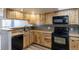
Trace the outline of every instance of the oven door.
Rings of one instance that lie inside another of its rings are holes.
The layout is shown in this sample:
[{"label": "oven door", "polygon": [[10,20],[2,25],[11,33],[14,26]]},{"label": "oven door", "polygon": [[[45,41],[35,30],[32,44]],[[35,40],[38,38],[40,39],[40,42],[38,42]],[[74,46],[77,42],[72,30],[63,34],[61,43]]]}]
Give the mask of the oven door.
[{"label": "oven door", "polygon": [[68,38],[64,37],[60,37],[54,36],[52,47],[54,47],[51,49],[58,50],[65,50],[69,49],[68,46]]},{"label": "oven door", "polygon": [[69,31],[69,28],[67,27],[54,27],[54,33],[60,35],[68,35]]}]

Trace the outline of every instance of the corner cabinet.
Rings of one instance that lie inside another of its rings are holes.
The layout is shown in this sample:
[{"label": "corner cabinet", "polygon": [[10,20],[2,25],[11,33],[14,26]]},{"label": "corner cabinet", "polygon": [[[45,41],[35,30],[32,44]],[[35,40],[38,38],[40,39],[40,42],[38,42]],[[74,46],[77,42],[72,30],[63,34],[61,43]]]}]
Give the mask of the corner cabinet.
[{"label": "corner cabinet", "polygon": [[39,31],[35,31],[34,36],[35,36],[34,40],[34,43],[42,45],[41,44],[41,42],[43,38],[43,33]]},{"label": "corner cabinet", "polygon": [[38,30],[34,32],[34,38],[35,36],[34,40],[34,44],[35,43],[48,48],[51,48],[52,44],[52,38],[51,33],[50,33],[47,31],[38,31]]},{"label": "corner cabinet", "polygon": [[79,50],[79,37],[70,37],[69,40],[69,44],[70,50]]}]

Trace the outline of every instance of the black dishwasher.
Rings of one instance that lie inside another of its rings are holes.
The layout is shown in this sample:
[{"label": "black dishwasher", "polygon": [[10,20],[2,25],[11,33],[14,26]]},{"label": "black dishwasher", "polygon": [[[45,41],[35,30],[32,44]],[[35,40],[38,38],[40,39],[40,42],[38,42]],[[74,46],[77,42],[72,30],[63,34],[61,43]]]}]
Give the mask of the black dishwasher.
[{"label": "black dishwasher", "polygon": [[22,50],[23,48],[23,34],[18,35],[14,36],[12,38],[12,48],[11,46],[12,50]]}]

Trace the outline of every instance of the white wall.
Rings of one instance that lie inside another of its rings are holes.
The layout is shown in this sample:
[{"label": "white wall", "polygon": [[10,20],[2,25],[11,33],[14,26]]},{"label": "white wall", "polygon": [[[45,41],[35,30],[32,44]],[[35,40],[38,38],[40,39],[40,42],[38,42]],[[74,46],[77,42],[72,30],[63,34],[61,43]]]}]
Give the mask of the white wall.
[{"label": "white wall", "polygon": [[0,8],[0,19],[3,19],[4,11],[4,9],[2,8]]},{"label": "white wall", "polygon": [[2,27],[2,23],[1,20],[5,18],[3,17],[4,15],[4,9],[2,8],[0,8],[0,29]]}]

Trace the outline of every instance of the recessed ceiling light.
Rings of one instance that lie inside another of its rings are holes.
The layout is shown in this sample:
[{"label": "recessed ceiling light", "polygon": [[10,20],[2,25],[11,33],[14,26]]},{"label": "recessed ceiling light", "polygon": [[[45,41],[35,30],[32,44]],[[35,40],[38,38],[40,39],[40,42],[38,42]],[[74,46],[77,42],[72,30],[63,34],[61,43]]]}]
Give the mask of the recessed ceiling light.
[{"label": "recessed ceiling light", "polygon": [[34,14],[34,11],[31,13]]},{"label": "recessed ceiling light", "polygon": [[23,11],[23,9],[19,10],[22,11]]}]

